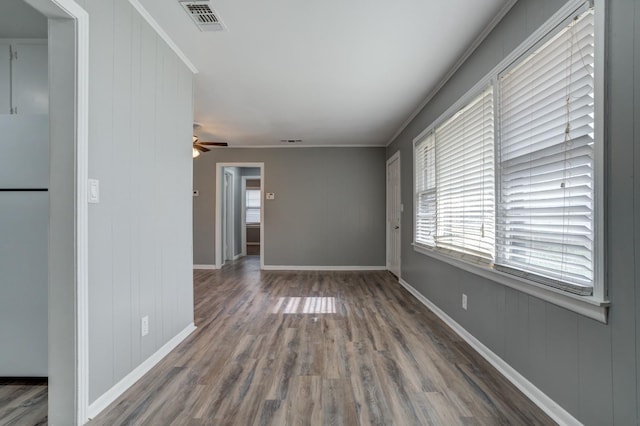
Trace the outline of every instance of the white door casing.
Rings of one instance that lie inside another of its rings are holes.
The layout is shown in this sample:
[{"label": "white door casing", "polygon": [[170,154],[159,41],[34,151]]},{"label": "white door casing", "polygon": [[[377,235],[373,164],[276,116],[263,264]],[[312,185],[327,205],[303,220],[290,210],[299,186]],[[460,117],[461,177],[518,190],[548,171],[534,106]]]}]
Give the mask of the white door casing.
[{"label": "white door casing", "polygon": [[401,269],[401,217],[400,168],[400,153],[396,152],[387,162],[386,178],[387,218],[386,224],[387,232],[386,231],[387,238],[386,263],[387,269],[399,278]]},{"label": "white door casing", "polygon": [[[221,268],[224,263],[223,241],[223,224],[222,220],[223,212],[223,206],[224,168],[228,167],[243,168],[241,167],[260,168],[260,176],[261,194],[265,194],[265,164],[262,162],[240,162],[236,163],[230,162],[216,163],[216,175],[215,216],[215,251],[214,256],[216,269]],[[260,216],[262,225],[260,229],[260,268],[264,270],[265,250],[266,244],[265,233],[266,219],[264,202],[262,203]]]}]

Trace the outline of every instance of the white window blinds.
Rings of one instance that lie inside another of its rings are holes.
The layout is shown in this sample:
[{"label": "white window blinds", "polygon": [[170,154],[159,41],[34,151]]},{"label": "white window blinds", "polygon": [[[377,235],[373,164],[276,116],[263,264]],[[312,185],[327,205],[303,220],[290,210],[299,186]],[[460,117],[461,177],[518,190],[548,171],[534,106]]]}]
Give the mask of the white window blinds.
[{"label": "white window blinds", "polygon": [[494,256],[495,217],[494,148],[493,88],[489,87],[461,110],[435,130],[437,195],[437,226],[436,245],[442,248],[473,255],[482,258],[492,260]]},{"label": "white window blinds", "polygon": [[426,137],[416,144],[415,149],[415,167],[416,173],[415,178],[416,198],[415,203],[416,207],[415,238],[416,243],[422,244],[430,246],[435,246],[436,225],[436,178],[435,155],[435,140],[432,131]]},{"label": "white window blinds", "polygon": [[246,189],[246,224],[253,224],[260,223],[261,191],[258,189]]},{"label": "white window blinds", "polygon": [[572,20],[570,24],[514,67],[506,71],[499,79],[500,127],[499,160],[500,187],[498,208],[496,262],[497,268],[579,294],[590,294],[593,285],[594,209],[594,26],[593,11],[591,10]]}]

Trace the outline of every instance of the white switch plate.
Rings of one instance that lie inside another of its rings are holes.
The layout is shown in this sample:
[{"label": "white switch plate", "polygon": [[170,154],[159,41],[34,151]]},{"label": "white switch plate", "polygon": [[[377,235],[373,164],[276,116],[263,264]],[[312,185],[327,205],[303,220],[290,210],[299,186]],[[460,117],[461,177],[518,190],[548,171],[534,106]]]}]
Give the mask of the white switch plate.
[{"label": "white switch plate", "polygon": [[88,179],[88,202],[91,203],[99,203],[100,201],[100,195],[99,180],[95,179]]},{"label": "white switch plate", "polygon": [[145,316],[141,318],[141,336],[146,336],[149,332],[149,317],[147,316]]},{"label": "white switch plate", "polygon": [[266,199],[269,200],[274,200],[275,198],[275,193],[266,193]]},{"label": "white switch plate", "polygon": [[463,293],[462,296],[462,308],[465,310],[467,310],[467,295]]}]

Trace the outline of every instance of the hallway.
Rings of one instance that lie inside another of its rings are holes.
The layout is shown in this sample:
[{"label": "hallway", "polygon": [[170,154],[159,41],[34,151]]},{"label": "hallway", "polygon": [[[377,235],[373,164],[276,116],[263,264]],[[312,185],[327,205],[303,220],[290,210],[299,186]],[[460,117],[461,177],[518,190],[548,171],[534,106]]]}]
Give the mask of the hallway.
[{"label": "hallway", "polygon": [[258,258],[246,257],[217,271],[194,271],[197,330],[148,374],[89,424],[96,425],[149,424],[157,425],[174,424],[204,425],[365,424],[554,424],[551,420],[500,375],[385,272],[260,272]]}]

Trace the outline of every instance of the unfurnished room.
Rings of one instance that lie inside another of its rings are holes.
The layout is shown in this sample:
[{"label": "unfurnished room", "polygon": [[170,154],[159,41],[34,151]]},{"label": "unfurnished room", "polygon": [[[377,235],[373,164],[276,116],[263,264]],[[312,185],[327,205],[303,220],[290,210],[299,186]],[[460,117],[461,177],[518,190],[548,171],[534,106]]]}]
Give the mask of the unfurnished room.
[{"label": "unfurnished room", "polygon": [[1,0],[0,5],[0,425],[506,425],[640,425],[640,87],[640,3],[635,0],[460,0],[316,2],[289,0]]}]

